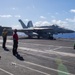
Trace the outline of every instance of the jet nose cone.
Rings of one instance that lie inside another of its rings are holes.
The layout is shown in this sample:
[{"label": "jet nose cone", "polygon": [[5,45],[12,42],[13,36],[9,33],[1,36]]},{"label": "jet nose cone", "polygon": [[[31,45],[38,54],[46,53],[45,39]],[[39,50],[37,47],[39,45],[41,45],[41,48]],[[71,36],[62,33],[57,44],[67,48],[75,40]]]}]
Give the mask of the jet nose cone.
[{"label": "jet nose cone", "polygon": [[74,33],[75,31],[73,30],[69,30],[70,33]]},{"label": "jet nose cone", "polygon": [[63,30],[67,33],[74,33],[75,31],[73,30],[67,29]]}]

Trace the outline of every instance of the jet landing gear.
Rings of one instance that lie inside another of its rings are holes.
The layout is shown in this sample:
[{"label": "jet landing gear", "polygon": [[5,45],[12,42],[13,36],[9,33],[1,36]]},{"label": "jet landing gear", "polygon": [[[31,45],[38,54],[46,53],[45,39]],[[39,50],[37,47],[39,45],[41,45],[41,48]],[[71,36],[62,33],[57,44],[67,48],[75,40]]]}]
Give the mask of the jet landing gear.
[{"label": "jet landing gear", "polygon": [[40,35],[38,35],[37,38],[40,39]]},{"label": "jet landing gear", "polygon": [[52,36],[54,35],[50,35],[50,33],[48,39],[54,40],[56,39]]},{"label": "jet landing gear", "polygon": [[28,38],[31,39],[32,39],[32,36],[29,35]]}]

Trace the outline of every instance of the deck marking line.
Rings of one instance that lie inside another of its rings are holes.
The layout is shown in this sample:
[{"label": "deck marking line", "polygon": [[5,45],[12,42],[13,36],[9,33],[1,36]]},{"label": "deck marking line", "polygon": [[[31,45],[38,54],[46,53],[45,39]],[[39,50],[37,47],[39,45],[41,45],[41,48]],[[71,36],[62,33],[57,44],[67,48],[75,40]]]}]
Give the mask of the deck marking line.
[{"label": "deck marking line", "polygon": [[65,74],[73,75],[73,74],[62,71],[51,68],[47,67],[37,64],[31,62],[25,61],[23,62],[26,63],[36,66],[44,68],[50,70],[57,72],[59,72]]},{"label": "deck marking line", "polygon": [[[29,51],[33,51],[38,52],[52,54],[50,53],[57,54],[55,53],[62,55],[62,56],[66,56],[75,57],[75,54],[71,53],[60,52],[56,51],[52,51],[52,49],[50,50],[43,51],[39,50],[35,49],[37,50],[34,49],[22,47],[19,47],[17,48],[22,50]],[[12,48],[14,48],[12,46],[8,45],[6,46]],[[1,43],[0,45],[1,47]]]},{"label": "deck marking line", "polygon": [[[71,47],[63,46],[59,46],[51,45],[47,45],[37,44],[33,44],[34,45],[45,46],[52,46],[57,47],[68,48],[73,48]],[[12,42],[13,44],[13,40],[7,40],[7,42]],[[19,42],[19,43],[24,44],[31,44],[32,45],[32,43],[23,43]],[[1,40],[0,40],[1,43],[3,41]]]},{"label": "deck marking line", "polygon": [[29,67],[27,67],[24,65],[23,65],[13,62],[15,64],[21,67],[23,67],[36,72],[46,75],[52,75],[47,73],[34,69]]},{"label": "deck marking line", "polygon": [[0,69],[0,70],[10,75],[15,75],[1,68]]},{"label": "deck marking line", "polygon": [[[43,58],[46,58],[52,60],[50,59],[54,60],[57,60],[57,58],[55,58],[47,56],[41,55],[37,55]],[[36,54],[28,53],[24,51],[18,50],[21,52],[34,55]],[[65,60],[61,60],[64,62],[72,64],[71,63],[71,62]],[[74,63],[74,65],[75,65],[75,64]]]}]

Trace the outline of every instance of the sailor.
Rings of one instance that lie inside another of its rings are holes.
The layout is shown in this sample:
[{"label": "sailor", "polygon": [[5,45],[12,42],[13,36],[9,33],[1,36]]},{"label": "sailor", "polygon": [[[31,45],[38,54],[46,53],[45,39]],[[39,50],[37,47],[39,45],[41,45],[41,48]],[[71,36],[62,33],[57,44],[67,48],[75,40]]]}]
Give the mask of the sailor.
[{"label": "sailor", "polygon": [[6,44],[7,36],[7,30],[8,29],[4,28],[2,33],[3,41],[2,47],[5,49],[6,48]]},{"label": "sailor", "polygon": [[13,55],[16,55],[17,54],[18,42],[18,38],[17,29],[15,29],[13,33]]}]

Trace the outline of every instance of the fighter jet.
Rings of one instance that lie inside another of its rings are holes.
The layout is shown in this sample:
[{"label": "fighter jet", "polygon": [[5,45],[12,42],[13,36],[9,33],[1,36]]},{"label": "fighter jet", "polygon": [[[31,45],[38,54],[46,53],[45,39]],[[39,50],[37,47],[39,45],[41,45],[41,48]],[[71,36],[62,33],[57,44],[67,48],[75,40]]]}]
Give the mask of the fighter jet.
[{"label": "fighter jet", "polygon": [[25,23],[20,19],[17,21],[19,21],[23,28],[24,29],[18,29],[18,32],[23,32],[28,35],[29,38],[32,38],[33,36],[37,36],[38,40],[40,38],[45,38],[54,39],[53,35],[55,34],[64,33],[73,33],[74,31],[69,29],[63,28],[57,25],[44,26],[34,27],[32,21],[29,21],[26,27]]}]

